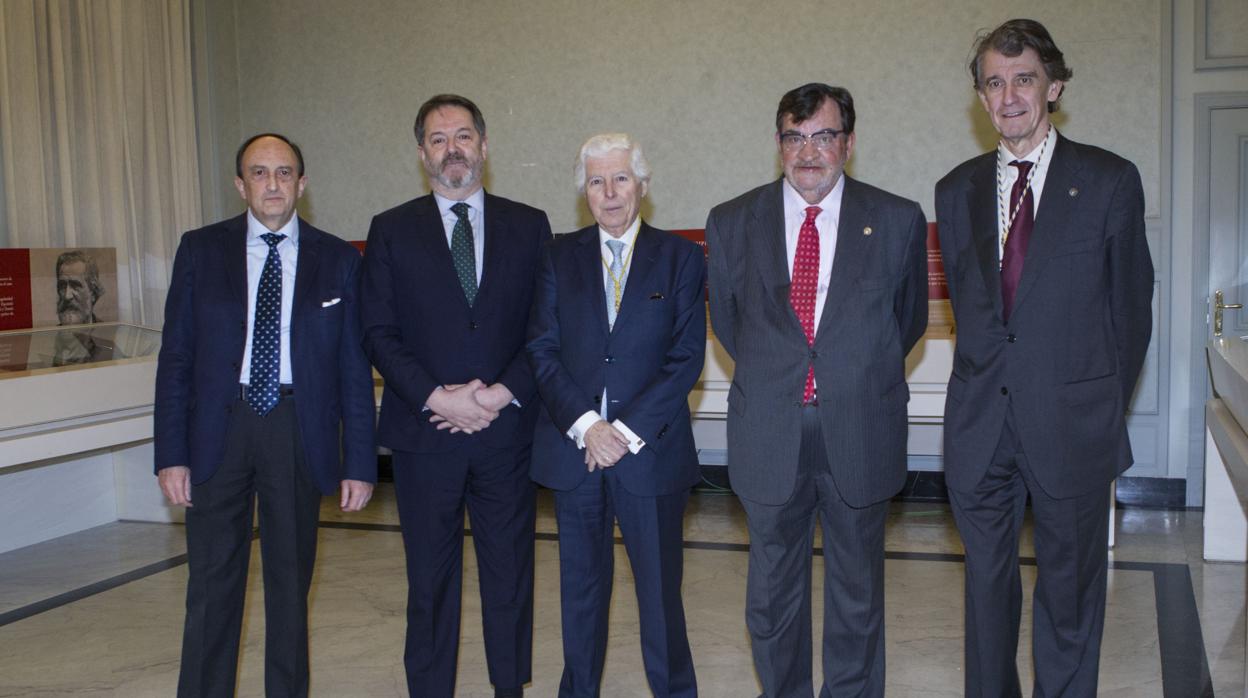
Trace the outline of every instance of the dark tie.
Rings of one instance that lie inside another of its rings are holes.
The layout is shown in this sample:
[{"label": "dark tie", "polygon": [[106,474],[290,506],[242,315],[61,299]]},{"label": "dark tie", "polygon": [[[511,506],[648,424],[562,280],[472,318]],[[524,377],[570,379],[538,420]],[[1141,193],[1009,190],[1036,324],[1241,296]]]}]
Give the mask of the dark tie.
[{"label": "dark tie", "polygon": [[276,247],[287,236],[274,233],[266,233],[260,236],[269,247],[256,295],[251,353],[249,387],[247,391],[247,401],[256,413],[263,417],[278,403],[280,370],[280,337],[282,282],[281,260]]},{"label": "dark tie", "polygon": [[1010,211],[1013,217],[1004,247],[1001,268],[1001,285],[1004,319],[1008,322],[1023,269],[1024,260],[1034,225],[1033,196],[1029,185],[1028,176],[1034,163],[1023,161],[1014,161],[1009,164],[1018,168],[1019,172],[1011,192]]},{"label": "dark tie", "polygon": [[[806,207],[806,217],[800,229],[795,254],[791,281],[790,302],[800,322],[809,346],[813,346],[815,338],[814,316],[819,275],[819,238],[815,220],[821,209],[816,206]],[[803,403],[810,403],[814,401],[815,389],[813,363],[810,363],[803,390]]]},{"label": "dark tie", "polygon": [[451,249],[454,266],[467,300],[470,307],[474,304],[478,289],[475,265],[475,254],[472,228],[468,216],[469,207],[466,203],[458,202],[450,207],[457,217],[452,233]]}]

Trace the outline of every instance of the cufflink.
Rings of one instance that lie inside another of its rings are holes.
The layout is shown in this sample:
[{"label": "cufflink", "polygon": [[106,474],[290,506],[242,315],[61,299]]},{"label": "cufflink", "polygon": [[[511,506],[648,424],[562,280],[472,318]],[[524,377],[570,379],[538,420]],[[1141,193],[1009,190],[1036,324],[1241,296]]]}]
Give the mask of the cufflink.
[{"label": "cufflink", "polygon": [[866,236],[870,236],[873,232],[873,231],[872,227],[868,226],[863,228],[863,235]]},{"label": "cufflink", "polygon": [[1069,196],[1073,198],[1077,196],[1079,192],[1078,188],[1074,187],[1071,187],[1068,192]]}]

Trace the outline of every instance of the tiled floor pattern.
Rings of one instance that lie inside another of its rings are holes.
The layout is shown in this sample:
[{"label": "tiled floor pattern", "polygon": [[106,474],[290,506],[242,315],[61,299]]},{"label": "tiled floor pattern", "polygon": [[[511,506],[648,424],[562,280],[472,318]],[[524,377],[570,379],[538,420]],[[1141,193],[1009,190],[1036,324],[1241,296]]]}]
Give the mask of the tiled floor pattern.
[{"label": "tiled floor pattern", "polygon": [[[0,696],[170,696],[176,685],[186,570],[181,526],[120,522],[0,555]],[[1112,554],[1100,695],[1129,697],[1199,695],[1207,682],[1218,695],[1244,695],[1245,658],[1245,566],[1202,563],[1200,512],[1131,510],[1118,511],[1118,544]],[[347,516],[326,501],[311,612],[312,691],[317,696],[404,696],[402,661],[405,588],[402,544],[391,490],[384,485],[366,512]],[[962,686],[962,549],[946,506],[894,503],[886,536],[888,696],[958,696]],[[742,511],[732,496],[702,493],[692,496],[686,520],[685,607],[702,696],[757,696],[743,616],[747,541]],[[554,696],[561,668],[556,534],[549,494],[543,494],[539,510],[533,696]],[[603,696],[648,696],[641,664],[631,575],[622,547],[617,546],[616,585]],[[457,696],[492,696],[484,668],[474,558],[469,544],[465,550],[465,598]],[[258,560],[253,560],[239,689],[244,697],[263,694],[263,609]],[[1025,683],[1030,680],[1030,588],[1036,568],[1024,564],[1025,604],[1019,666]],[[815,638],[820,634],[821,593],[814,594]],[[1203,641],[1210,681],[1202,680],[1199,645]],[[822,583],[821,563],[814,565],[815,590]],[[1024,536],[1023,555],[1030,555],[1030,537]]]}]

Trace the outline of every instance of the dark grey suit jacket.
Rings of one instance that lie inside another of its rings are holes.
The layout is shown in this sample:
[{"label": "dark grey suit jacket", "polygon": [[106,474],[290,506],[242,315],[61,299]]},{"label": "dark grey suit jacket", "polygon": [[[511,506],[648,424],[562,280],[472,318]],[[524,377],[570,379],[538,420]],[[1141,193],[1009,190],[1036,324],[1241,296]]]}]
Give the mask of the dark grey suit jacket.
[{"label": "dark grey suit jacket", "polygon": [[765,504],[783,504],[794,494],[800,445],[801,396],[807,370],[813,361],[820,403],[819,411],[831,470],[841,496],[852,506],[863,506],[889,498],[901,489],[905,479],[908,389],[904,367],[904,358],[925,330],[927,318],[926,220],[918,204],[846,177],[828,297],[810,348],[789,299],[790,281],[785,243],[782,180],[765,185],[712,209],[707,224],[711,319],[716,336],[737,364],[728,398],[729,473],[734,491],[743,498]]},{"label": "dark grey suit jacket", "polygon": [[1009,410],[1030,467],[1045,493],[1058,498],[1076,496],[1106,485],[1133,462],[1125,424],[1125,412],[1143,365],[1151,333],[1154,272],[1145,234],[1143,192],[1136,167],[1110,152],[1059,137],[1046,178],[1009,324],[1002,320],[997,223],[996,150],[960,164],[936,185],[936,200],[941,246],[957,328],[955,357],[947,395],[944,434],[945,473],[948,486],[959,491],[973,491],[988,468]]}]

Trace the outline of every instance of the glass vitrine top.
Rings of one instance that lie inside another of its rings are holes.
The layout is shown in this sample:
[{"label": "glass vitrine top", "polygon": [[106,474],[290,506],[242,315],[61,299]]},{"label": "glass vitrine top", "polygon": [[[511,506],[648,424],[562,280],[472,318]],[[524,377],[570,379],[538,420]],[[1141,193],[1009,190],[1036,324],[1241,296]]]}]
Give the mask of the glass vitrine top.
[{"label": "glass vitrine top", "polygon": [[135,325],[116,323],[96,323],[96,324],[14,331],[0,333],[0,379],[29,371],[62,367],[74,367],[128,359],[155,357],[160,347],[161,335],[159,331]]}]

